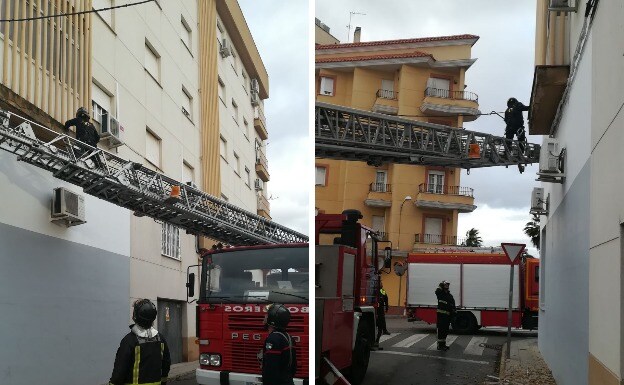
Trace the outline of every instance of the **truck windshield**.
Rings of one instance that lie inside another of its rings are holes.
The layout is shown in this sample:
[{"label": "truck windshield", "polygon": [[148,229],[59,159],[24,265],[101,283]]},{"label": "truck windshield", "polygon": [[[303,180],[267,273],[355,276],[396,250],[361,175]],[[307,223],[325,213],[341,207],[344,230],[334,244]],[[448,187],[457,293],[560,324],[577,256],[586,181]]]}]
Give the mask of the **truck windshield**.
[{"label": "truck windshield", "polygon": [[308,303],[309,276],[308,271],[308,247],[280,247],[269,248],[228,251],[211,255],[210,259],[204,258],[203,265],[205,274],[202,279],[204,289],[202,293],[202,302],[211,303]]}]

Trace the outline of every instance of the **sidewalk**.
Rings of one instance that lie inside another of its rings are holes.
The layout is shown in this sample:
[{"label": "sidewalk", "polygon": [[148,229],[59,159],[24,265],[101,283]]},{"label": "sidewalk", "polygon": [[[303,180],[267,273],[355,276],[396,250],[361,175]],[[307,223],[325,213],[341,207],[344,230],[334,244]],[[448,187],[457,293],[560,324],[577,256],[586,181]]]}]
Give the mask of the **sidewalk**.
[{"label": "sidewalk", "polygon": [[537,338],[526,338],[513,341],[512,340],[509,359],[505,359],[507,344],[503,345],[499,374],[500,381],[495,381],[493,377],[491,382],[485,382],[489,384],[530,385],[536,384],[543,385],[557,385],[550,370],[540,354],[537,343]]},{"label": "sidewalk", "polygon": [[184,362],[176,364],[171,365],[170,371],[168,377],[170,381],[176,380],[178,378],[193,372],[199,367],[199,361],[192,361],[190,362]]}]

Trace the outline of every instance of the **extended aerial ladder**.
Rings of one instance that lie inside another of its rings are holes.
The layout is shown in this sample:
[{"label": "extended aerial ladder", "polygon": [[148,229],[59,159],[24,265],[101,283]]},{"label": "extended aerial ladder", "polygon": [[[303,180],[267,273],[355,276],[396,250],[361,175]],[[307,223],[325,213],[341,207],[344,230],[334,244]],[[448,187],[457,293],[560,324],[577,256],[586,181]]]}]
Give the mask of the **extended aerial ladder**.
[{"label": "extended aerial ladder", "polygon": [[315,153],[317,157],[344,160],[364,161],[371,165],[380,165],[384,163],[392,163],[426,165],[453,167],[468,169],[474,168],[528,164],[539,162],[540,145],[525,143],[488,134],[419,121],[319,102],[316,102],[315,119]]},{"label": "extended aerial ladder", "polygon": [[62,134],[8,111],[0,110],[0,149],[17,155],[17,159],[51,172],[57,178],[81,187],[85,193],[130,210],[137,216],[146,216],[178,226],[191,234],[202,235],[230,245],[248,245],[282,243],[308,243],[308,237],[258,215],[246,211],[206,193],[147,168],[139,163],[126,160],[101,149],[92,147],[66,134]]}]

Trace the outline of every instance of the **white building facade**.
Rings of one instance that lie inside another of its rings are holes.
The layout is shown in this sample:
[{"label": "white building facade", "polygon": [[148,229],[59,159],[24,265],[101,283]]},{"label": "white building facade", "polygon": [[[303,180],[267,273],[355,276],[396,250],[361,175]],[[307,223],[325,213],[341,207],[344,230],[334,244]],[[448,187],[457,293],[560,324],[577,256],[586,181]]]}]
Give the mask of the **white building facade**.
[{"label": "white building facade", "polygon": [[[555,140],[558,146],[553,155],[560,155],[558,173],[565,177],[554,177],[556,183],[542,182],[548,215],[541,216],[541,249],[539,347],[558,384],[621,384],[624,378],[624,309],[621,304],[624,297],[624,248],[623,244],[624,202],[621,192],[624,187],[624,156],[621,150],[624,128],[622,109],[624,101],[624,58],[621,53],[624,48],[624,9],[620,3],[604,1],[577,2],[576,10],[548,11],[548,1],[538,2],[536,45],[536,67],[531,104],[530,133],[545,135],[544,145]],[[586,15],[588,5],[592,7]]]}]

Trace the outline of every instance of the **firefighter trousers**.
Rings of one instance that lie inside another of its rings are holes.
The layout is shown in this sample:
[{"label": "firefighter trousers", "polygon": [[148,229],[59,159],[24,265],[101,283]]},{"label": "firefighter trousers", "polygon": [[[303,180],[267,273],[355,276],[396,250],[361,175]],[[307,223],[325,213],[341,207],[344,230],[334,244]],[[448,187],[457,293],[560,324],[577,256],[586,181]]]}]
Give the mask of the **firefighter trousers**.
[{"label": "firefighter trousers", "polygon": [[451,317],[448,315],[440,313],[437,313],[437,320],[436,324],[437,328],[437,336],[438,342],[445,342],[448,334],[451,321]]}]

